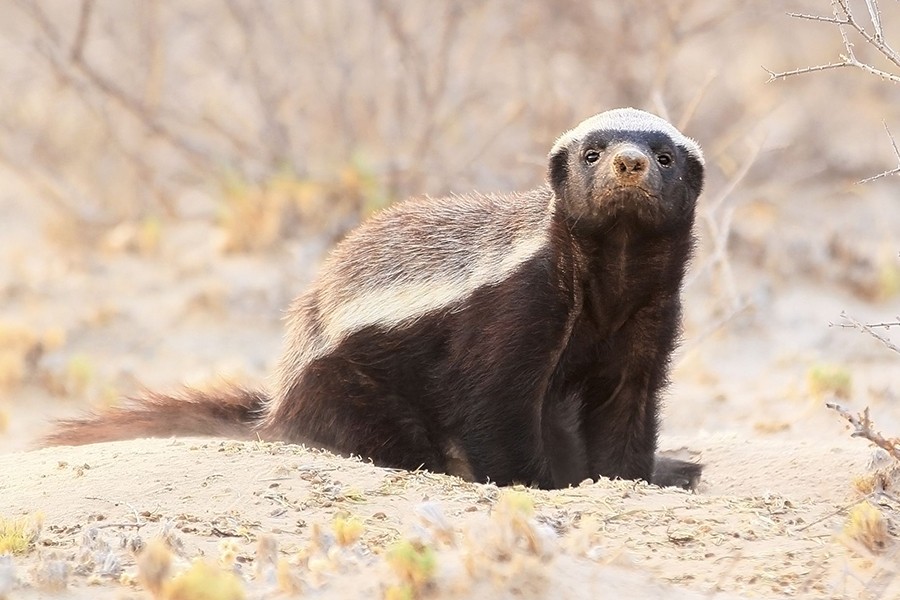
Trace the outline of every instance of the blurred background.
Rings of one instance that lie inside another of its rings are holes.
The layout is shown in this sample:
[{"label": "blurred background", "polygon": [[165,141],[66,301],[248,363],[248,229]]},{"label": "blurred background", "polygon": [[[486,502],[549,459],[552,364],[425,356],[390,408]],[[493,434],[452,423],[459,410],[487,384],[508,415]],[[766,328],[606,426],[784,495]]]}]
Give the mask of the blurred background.
[{"label": "blurred background", "polygon": [[[663,428],[668,435],[842,436],[843,423],[822,404],[835,397],[854,410],[869,406],[878,425],[900,433],[900,357],[871,337],[839,326],[842,312],[873,323],[900,321],[900,178],[856,183],[898,165],[884,124],[900,135],[900,86],[857,69],[835,69],[769,82],[769,73],[838,61],[845,47],[834,24],[790,18],[787,11],[831,16],[829,0],[720,2],[672,0],[522,2],[517,0],[406,2],[399,0],[93,0],[15,1],[0,4],[0,451],[30,448],[53,418],[113,404],[143,388],[264,381],[279,356],[284,308],[307,285],[324,253],[360,220],[388,204],[413,195],[526,190],[544,182],[546,154],[558,135],[594,113],[624,105],[656,112],[702,143],[709,173],[697,223],[698,248],[687,282],[685,340],[676,358]],[[900,45],[900,4],[882,1],[884,38]],[[900,71],[855,36],[857,56],[880,69]],[[898,327],[878,331],[897,342]],[[865,21],[865,3],[854,13]]]}]

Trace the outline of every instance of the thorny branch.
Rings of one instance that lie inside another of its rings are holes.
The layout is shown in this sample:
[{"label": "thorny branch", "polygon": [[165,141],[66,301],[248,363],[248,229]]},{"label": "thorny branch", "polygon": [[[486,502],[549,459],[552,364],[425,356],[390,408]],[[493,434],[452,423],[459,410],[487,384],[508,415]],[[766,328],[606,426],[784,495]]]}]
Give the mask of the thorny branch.
[{"label": "thorny branch", "polygon": [[877,175],[862,180],[857,183],[865,183],[876,180],[883,177],[896,174],[900,174],[900,150],[894,137],[885,123],[884,126],[893,148],[896,157],[898,161],[898,166],[893,169],[885,171]]},{"label": "thorny branch", "polygon": [[895,322],[887,322],[872,324],[865,324],[850,316],[846,312],[842,312],[841,316],[846,322],[837,325],[843,327],[851,327],[869,335],[877,340],[890,350],[896,353],[900,354],[900,348],[886,337],[874,331],[874,327],[882,327],[889,330],[891,326],[900,326],[900,318]]},{"label": "thorny branch", "polygon": [[[804,20],[828,23],[837,25],[842,41],[844,52],[839,55],[839,61],[780,72],[776,72],[764,67],[763,68],[769,75],[769,82],[793,76],[847,67],[857,68],[891,82],[900,83],[900,75],[880,69],[858,59],[854,51],[854,43],[849,39],[848,31],[853,31],[890,63],[900,68],[900,53],[896,50],[884,39],[881,13],[876,0],[866,0],[866,5],[873,33],[869,32],[865,26],[855,17],[851,10],[849,0],[832,0],[832,17],[799,13],[787,13],[791,17]],[[900,152],[895,139],[885,123],[885,128],[898,161],[897,167],[857,182],[866,183],[888,176],[900,174]]]},{"label": "thorny branch", "polygon": [[835,403],[826,403],[827,407],[834,410],[850,423],[854,430],[851,434],[852,437],[861,437],[868,440],[875,445],[884,450],[892,457],[896,460],[900,461],[900,438],[886,438],[879,432],[875,431],[869,413],[869,409],[867,406],[863,412],[855,415],[841,406]]},{"label": "thorny branch", "polygon": [[797,13],[788,13],[792,18],[829,23],[837,25],[842,38],[844,53],[840,55],[840,61],[781,72],[775,72],[767,68],[763,67],[770,75],[770,81],[812,72],[847,67],[853,67],[894,82],[900,82],[900,76],[874,67],[857,58],[848,34],[848,29],[854,31],[889,61],[900,68],[900,54],[883,39],[880,12],[874,3],[868,3],[869,14],[875,34],[871,34],[854,16],[850,8],[849,0],[832,0],[832,17]]},{"label": "thorny branch", "polygon": [[[892,327],[900,327],[900,317],[897,317],[897,321],[889,322],[885,322],[873,323],[867,324],[868,327],[873,328],[880,328],[889,329]],[[845,324],[841,326],[846,326]]]}]

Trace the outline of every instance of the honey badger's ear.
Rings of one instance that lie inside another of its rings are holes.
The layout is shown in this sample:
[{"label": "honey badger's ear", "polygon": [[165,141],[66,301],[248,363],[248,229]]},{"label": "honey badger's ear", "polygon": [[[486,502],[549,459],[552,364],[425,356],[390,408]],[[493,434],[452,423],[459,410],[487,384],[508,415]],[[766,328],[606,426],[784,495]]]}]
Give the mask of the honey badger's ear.
[{"label": "honey badger's ear", "polygon": [[705,176],[705,169],[703,163],[689,153],[685,160],[686,165],[685,170],[686,174],[685,179],[686,183],[692,188],[696,196],[700,195],[703,188]]},{"label": "honey badger's ear", "polygon": [[563,197],[564,192],[566,187],[569,173],[569,168],[568,164],[569,156],[568,148],[565,146],[560,146],[554,149],[550,156],[548,174],[548,179],[551,187],[555,195],[559,198]]}]

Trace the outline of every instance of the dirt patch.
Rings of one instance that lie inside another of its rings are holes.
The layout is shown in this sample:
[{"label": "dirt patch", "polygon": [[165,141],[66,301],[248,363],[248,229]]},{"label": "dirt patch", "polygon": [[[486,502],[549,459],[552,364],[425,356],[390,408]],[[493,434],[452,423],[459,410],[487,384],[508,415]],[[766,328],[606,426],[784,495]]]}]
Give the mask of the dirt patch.
[{"label": "dirt patch", "polygon": [[[325,598],[376,597],[404,584],[387,553],[405,539],[428,549],[435,565],[423,590],[430,597],[595,597],[600,592],[635,598],[664,597],[684,598],[786,595],[811,598],[855,596],[897,570],[887,560],[845,539],[848,510],[862,498],[853,480],[866,471],[871,452],[861,443],[823,446],[801,442],[775,445],[722,436],[689,440],[692,453],[709,466],[699,494],[609,479],[555,492],[465,483],[447,476],[380,469],[366,463],[292,445],[211,440],[143,440],[0,455],[0,493],[7,516],[42,515],[43,525],[32,552],[12,560],[13,598],[38,598],[49,592],[50,572],[63,573],[68,598],[145,597],[134,556],[155,537],[167,540],[176,574],[201,558],[236,572],[249,597],[275,597],[288,588]],[[895,577],[884,590],[884,598],[900,592]],[[362,526],[356,534],[345,534],[349,520]],[[666,448],[679,448],[684,440],[666,440]]]}]

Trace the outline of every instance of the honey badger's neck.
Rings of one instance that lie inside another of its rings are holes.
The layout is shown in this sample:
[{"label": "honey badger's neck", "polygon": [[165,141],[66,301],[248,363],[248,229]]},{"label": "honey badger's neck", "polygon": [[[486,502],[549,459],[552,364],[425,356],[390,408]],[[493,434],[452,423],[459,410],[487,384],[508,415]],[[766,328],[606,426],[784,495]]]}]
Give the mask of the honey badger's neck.
[{"label": "honey badger's neck", "polygon": [[630,223],[619,222],[601,232],[586,232],[584,228],[574,228],[573,241],[579,255],[578,285],[584,290],[584,309],[588,317],[594,320],[601,335],[612,334],[642,307],[667,297],[677,305],[682,282],[693,245],[693,238],[690,226],[663,232],[649,232]]},{"label": "honey badger's neck", "polygon": [[555,195],[555,218],[565,224],[582,258],[583,266],[581,275],[588,299],[605,327],[615,327],[641,306],[657,296],[671,296],[676,300],[693,244],[692,231],[696,199],[703,185],[703,158],[698,146],[665,121],[647,113],[626,108],[599,115],[560,137],[551,152],[548,179]]}]

